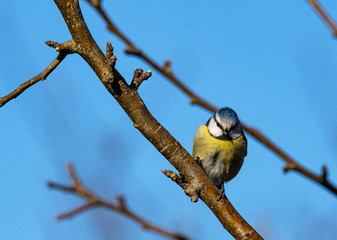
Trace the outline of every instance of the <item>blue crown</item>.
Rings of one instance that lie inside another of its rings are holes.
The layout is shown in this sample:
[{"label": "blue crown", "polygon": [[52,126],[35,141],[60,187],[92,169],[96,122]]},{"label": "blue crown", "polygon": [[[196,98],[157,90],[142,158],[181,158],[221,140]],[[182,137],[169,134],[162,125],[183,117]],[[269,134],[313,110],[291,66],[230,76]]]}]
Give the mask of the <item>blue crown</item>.
[{"label": "blue crown", "polygon": [[221,122],[222,121],[224,122],[229,121],[237,121],[238,119],[238,117],[234,110],[230,109],[232,108],[226,107],[224,108],[222,108],[217,111],[217,115],[219,116]]}]

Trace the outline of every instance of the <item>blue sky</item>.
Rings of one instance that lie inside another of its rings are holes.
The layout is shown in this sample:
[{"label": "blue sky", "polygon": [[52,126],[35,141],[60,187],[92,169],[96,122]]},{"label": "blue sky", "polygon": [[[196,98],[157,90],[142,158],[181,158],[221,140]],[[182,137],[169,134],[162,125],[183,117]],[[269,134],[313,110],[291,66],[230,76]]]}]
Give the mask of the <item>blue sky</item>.
[{"label": "blue sky", "polygon": [[[116,102],[107,92],[86,63],[78,55],[71,55],[43,82],[38,83],[19,97],[0,109],[0,170],[0,237],[7,240],[36,239],[159,239],[163,238],[144,231],[135,223],[117,214],[100,209],[86,212],[72,219],[61,222],[55,221],[55,216],[82,203],[79,198],[47,189],[45,184],[48,179],[69,184],[65,163],[72,160],[87,186],[104,198],[113,201],[116,194],[124,194],[130,209],[166,228],[181,232],[195,239],[227,239],[229,235],[206,206],[201,202],[193,204],[175,184],[161,174],[160,169],[174,169],[135,128]],[[174,73],[186,84],[201,96],[217,106],[229,106],[235,109],[242,121],[261,130],[302,164],[316,172],[326,163],[330,170],[329,178],[337,184],[337,121],[337,82],[337,41],[305,1],[215,1],[207,3],[203,1],[122,1],[118,2],[105,0],[103,4],[118,26],[142,49],[160,64],[170,58]],[[336,222],[337,206],[336,197],[316,184],[295,173],[282,174],[284,163],[248,135],[249,146],[247,158],[239,175],[225,187],[227,196],[243,217],[267,239],[277,240],[292,239],[333,239]],[[1,50],[0,55],[0,96],[5,95],[41,71],[56,57],[57,53],[44,44],[45,40],[64,41],[69,40],[70,35],[58,10],[52,1],[0,1]],[[201,108],[189,105],[189,99],[155,71],[149,81],[142,83],[139,93],[156,119],[191,153],[193,136],[198,126],[205,123],[211,115]],[[107,31],[101,19],[84,1],[80,1],[84,17],[97,43],[104,49],[107,40],[112,42],[118,59],[117,68],[129,82],[135,68],[152,69],[140,60],[124,54],[125,45]],[[323,2],[331,13],[336,12],[337,2]]]}]

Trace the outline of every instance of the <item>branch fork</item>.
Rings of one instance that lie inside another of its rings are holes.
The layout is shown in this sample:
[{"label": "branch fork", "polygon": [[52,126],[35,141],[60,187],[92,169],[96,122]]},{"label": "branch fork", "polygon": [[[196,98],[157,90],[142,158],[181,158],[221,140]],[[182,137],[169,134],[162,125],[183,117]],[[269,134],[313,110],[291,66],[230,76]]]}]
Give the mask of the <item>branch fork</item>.
[{"label": "branch fork", "polygon": [[141,54],[141,51],[136,47],[133,45],[128,45],[126,49],[123,51],[127,54],[138,56],[142,55]]},{"label": "branch fork", "polygon": [[59,43],[52,41],[46,41],[46,44],[51,47],[56,48],[59,53],[57,57],[53,60],[47,68],[46,68],[39,74],[27,81],[23,83],[16,89],[10,93],[2,97],[0,97],[0,108],[10,101],[14,99],[23,93],[24,91],[32,86],[37,83],[37,82],[46,80],[50,73],[52,73],[56,68],[64,59],[68,54],[73,53],[70,51],[65,49],[69,48],[68,47],[70,43],[59,44]]},{"label": "branch fork", "polygon": [[64,213],[57,216],[57,220],[61,220],[73,217],[87,210],[91,209],[95,207],[104,207],[112,211],[118,212],[128,217],[141,225],[144,229],[155,232],[164,236],[168,237],[172,239],[181,240],[189,240],[189,238],[181,234],[172,232],[155,225],[137,215],[129,209],[123,196],[116,196],[116,204],[111,203],[103,200],[86,188],[81,181],[74,168],[73,164],[67,163],[67,168],[69,176],[72,181],[72,186],[66,186],[58,183],[48,182],[47,184],[50,188],[58,190],[65,192],[69,192],[77,195],[83,198],[88,202],[74,209]]},{"label": "branch fork", "polygon": [[172,74],[171,63],[171,61],[169,60],[167,60],[164,62],[163,69],[166,73],[167,74]]},{"label": "branch fork", "polygon": [[130,88],[134,90],[138,90],[139,86],[143,83],[142,82],[148,79],[152,76],[152,72],[151,70],[147,71],[144,73],[143,69],[139,68],[141,69],[136,69],[133,74],[133,78],[131,84],[130,83]]},{"label": "branch fork", "polygon": [[[157,121],[147,108],[137,91],[134,91],[116,69],[111,73],[111,66],[107,65],[106,56],[101,50],[93,38],[86,24],[77,1],[73,0],[54,0],[61,13],[76,44],[76,46],[80,46],[81,51],[78,51],[81,57],[86,61],[96,74],[107,90],[117,101],[130,118],[138,127],[138,129],[176,169],[183,174],[189,183],[195,182],[200,183],[205,183],[200,193],[200,197],[234,238],[238,239],[242,239],[247,232],[254,232],[250,239],[262,239],[260,235],[253,229],[235,209],[227,199],[224,199],[220,202],[216,201],[218,197],[218,189],[210,182],[205,174],[200,167],[194,162],[192,157],[180,143]],[[113,74],[115,79],[113,84],[105,84],[105,80],[109,74]],[[73,7],[69,8],[69,4]]]},{"label": "branch fork", "polygon": [[[148,64],[159,72],[186,94],[190,99],[191,104],[198,105],[212,112],[216,112],[218,108],[202,99],[186,86],[182,82],[182,81],[173,75],[169,60],[166,60],[162,66],[153,60],[144,52],[139,49],[125,34],[120,31],[112,20],[111,20],[106,11],[99,6],[93,4],[94,0],[87,0],[97,11],[99,15],[103,18],[108,27],[109,30],[124,42],[127,46],[125,52],[138,57],[145,61]],[[269,139],[257,129],[250,127],[245,124],[242,124],[245,131],[258,141],[285,161],[287,165],[284,171],[286,172],[291,169],[316,182],[337,196],[337,186],[327,180],[322,183],[320,176],[315,174],[301,166],[297,167],[287,164],[293,163],[299,166],[299,163]],[[328,15],[324,9],[319,5],[318,0],[307,0],[314,9],[322,18],[331,29],[334,35],[337,36],[337,29],[336,25]]]},{"label": "branch fork", "polygon": [[86,0],[89,4],[96,8],[100,8],[101,6],[101,0]]},{"label": "branch fork", "polygon": [[63,43],[59,43],[55,41],[45,41],[45,45],[46,44],[50,47],[54,48],[56,51],[60,52],[64,52],[68,54],[71,54],[76,52],[76,48],[75,44],[73,40],[70,40]]},{"label": "branch fork", "polygon": [[197,202],[199,197],[198,197],[201,190],[203,186],[203,183],[189,183],[187,182],[182,174],[178,175],[178,174],[170,170],[161,170],[164,175],[169,178],[173,181],[177,183],[184,191],[187,196],[189,196],[192,202]]},{"label": "branch fork", "polygon": [[321,179],[322,177],[323,182],[327,182],[327,178],[328,174],[327,166],[325,165],[323,165],[322,168]]}]

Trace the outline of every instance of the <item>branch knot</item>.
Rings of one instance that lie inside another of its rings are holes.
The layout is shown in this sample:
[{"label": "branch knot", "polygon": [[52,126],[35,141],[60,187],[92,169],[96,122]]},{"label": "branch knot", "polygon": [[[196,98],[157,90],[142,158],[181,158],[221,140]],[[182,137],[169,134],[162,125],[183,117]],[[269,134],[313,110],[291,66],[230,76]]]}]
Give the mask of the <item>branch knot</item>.
[{"label": "branch knot", "polygon": [[153,224],[139,216],[135,213],[130,210],[127,205],[124,197],[120,195],[116,197],[117,203],[115,204],[107,202],[103,200],[94,194],[85,187],[77,174],[73,165],[69,163],[67,166],[69,175],[72,181],[72,186],[65,186],[61,184],[51,182],[47,182],[49,187],[55,189],[76,194],[86,199],[85,203],[69,211],[57,216],[57,220],[61,220],[72,217],[83,212],[83,211],[91,209],[96,206],[104,207],[112,211],[115,211],[123,214],[141,225],[144,229],[156,232],[165,236],[169,237],[173,239],[182,240],[188,240],[189,238],[177,233],[171,232],[165,229],[159,227]]},{"label": "branch knot", "polygon": [[45,45],[46,44],[50,47],[54,48],[56,51],[61,52],[66,52],[67,54],[71,54],[76,52],[76,48],[74,42],[71,40],[63,43],[59,43],[54,41],[45,41]]},{"label": "branch knot", "polygon": [[164,63],[163,70],[168,74],[172,74],[171,63],[171,61],[170,60],[166,60]]},{"label": "branch knot", "polygon": [[130,83],[130,88],[134,90],[137,90],[142,83],[144,81],[148,79],[152,76],[152,72],[151,70],[147,71],[144,73],[143,69],[139,68],[141,69],[136,69],[133,74],[133,78],[131,84]]},{"label": "branch knot", "polygon": [[189,196],[192,202],[197,202],[200,191],[202,189],[203,185],[203,183],[199,183],[195,182],[193,183],[189,183],[187,182],[182,174],[178,175],[178,174],[170,170],[161,170],[163,174],[169,178],[173,181],[176,182],[179,186],[183,188],[186,195]]},{"label": "branch knot", "polygon": [[124,52],[127,54],[139,56],[141,55],[141,51],[136,47],[132,45],[128,45]]},{"label": "branch knot", "polygon": [[327,178],[328,174],[327,166],[325,165],[323,165],[322,168],[322,175],[321,175],[323,182],[327,182]]},{"label": "branch knot", "polygon": [[115,57],[113,51],[114,49],[110,42],[108,41],[107,40],[106,51],[106,57],[107,62],[111,68],[114,68],[117,60],[117,59],[116,55]]}]

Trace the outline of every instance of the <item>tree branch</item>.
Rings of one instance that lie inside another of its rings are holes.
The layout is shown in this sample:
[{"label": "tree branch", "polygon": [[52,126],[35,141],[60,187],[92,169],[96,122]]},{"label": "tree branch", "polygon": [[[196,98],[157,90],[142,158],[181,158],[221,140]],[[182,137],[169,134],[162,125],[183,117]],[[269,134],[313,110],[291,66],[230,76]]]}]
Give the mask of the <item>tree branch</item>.
[{"label": "tree branch", "polygon": [[137,90],[142,83],[144,81],[150,78],[152,74],[152,71],[150,70],[144,73],[143,69],[136,69],[134,72],[132,81],[130,85],[130,88]]},{"label": "tree branch", "polygon": [[62,15],[67,25],[77,49],[77,53],[89,64],[107,90],[117,101],[133,122],[135,126],[180,173],[184,175],[186,182],[192,186],[201,186],[198,190],[200,197],[213,212],[222,224],[235,239],[262,239],[259,235],[240,215],[231,204],[227,198],[217,201],[220,192],[211,182],[207,177],[199,165],[194,161],[192,157],[180,144],[151,114],[140,97],[137,91],[129,87],[125,80],[116,69],[111,67],[106,61],[106,57],[100,49],[92,37],[88,29],[84,20],[77,0],[54,0]]},{"label": "tree branch", "polygon": [[196,102],[191,101],[192,103],[197,104],[213,112],[216,112],[217,108],[209,103],[203,100],[199,97],[195,98],[196,95],[176,77],[174,76],[167,64],[169,65],[169,61],[166,61],[163,67],[158,64],[136,46],[126,35],[122,33],[116,25],[115,25],[101,5],[101,1],[86,0],[90,5],[96,9],[96,10],[105,21],[107,29],[121,39],[128,47],[124,51],[128,54],[138,56],[168,79],[192,99],[196,98]]},{"label": "tree branch", "polygon": [[[127,46],[126,53],[137,56],[159,72],[175,85],[188,96],[189,96],[191,104],[196,104],[214,113],[217,111],[217,107],[204,100],[197,95],[185,85],[173,74],[168,60],[164,62],[163,66],[161,66],[155,62],[135,45],[128,37],[123,34],[113,22],[102,7],[100,2],[95,2],[95,4],[90,0],[86,0],[100,15],[105,21],[108,30],[119,37]],[[250,135],[278,156],[289,165],[296,166],[290,169],[310,179],[324,187],[332,193],[337,195],[337,187],[326,179],[325,179],[300,165],[295,159],[291,157],[283,150],[274,143],[265,135],[256,129],[245,124],[242,124],[244,130]],[[309,2],[317,4],[315,5],[315,9],[320,9],[320,12],[324,13],[314,0],[308,0]],[[336,29],[335,25],[330,20],[329,25]],[[328,15],[323,14],[323,15],[325,20]]]},{"label": "tree branch", "polygon": [[70,162],[67,165],[68,172],[73,184],[72,186],[66,186],[56,183],[48,182],[48,186],[53,189],[72,193],[84,198],[88,202],[74,209],[64,213],[57,216],[57,219],[60,220],[73,217],[87,210],[91,209],[95,207],[103,207],[116,212],[122,214],[140,224],[144,229],[155,232],[161,235],[168,237],[172,239],[181,240],[188,240],[191,239],[181,234],[171,232],[167,230],[153,224],[139,216],[130,210],[125,203],[125,199],[121,196],[117,196],[117,205],[103,200],[94,194],[90,191],[82,184],[80,179],[75,170],[74,166]]},{"label": "tree branch", "polygon": [[337,37],[337,27],[333,20],[331,18],[328,14],[318,2],[317,0],[306,0],[313,9],[322,19],[325,23],[331,30],[332,34],[333,32],[334,37]]},{"label": "tree branch", "polygon": [[17,89],[5,96],[0,98],[0,108],[10,101],[22,94],[24,91],[38,82],[46,79],[51,72],[63,61],[63,59],[67,56],[68,52],[64,51],[60,51],[58,55],[52,62],[48,67],[39,74],[31,79],[20,85]]}]

